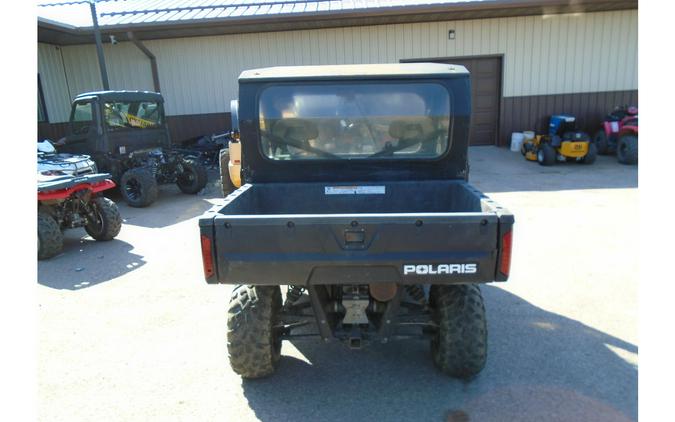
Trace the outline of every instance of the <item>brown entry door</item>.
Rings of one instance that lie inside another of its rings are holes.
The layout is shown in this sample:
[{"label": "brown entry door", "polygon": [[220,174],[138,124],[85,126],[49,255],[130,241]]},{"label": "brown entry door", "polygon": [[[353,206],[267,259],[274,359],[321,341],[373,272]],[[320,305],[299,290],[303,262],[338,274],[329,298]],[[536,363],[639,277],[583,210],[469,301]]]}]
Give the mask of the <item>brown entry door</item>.
[{"label": "brown entry door", "polygon": [[501,57],[489,57],[487,58],[467,58],[432,60],[428,61],[462,65],[466,67],[471,74],[472,98],[472,115],[470,133],[470,145],[496,145],[498,140],[499,111],[501,84]]}]

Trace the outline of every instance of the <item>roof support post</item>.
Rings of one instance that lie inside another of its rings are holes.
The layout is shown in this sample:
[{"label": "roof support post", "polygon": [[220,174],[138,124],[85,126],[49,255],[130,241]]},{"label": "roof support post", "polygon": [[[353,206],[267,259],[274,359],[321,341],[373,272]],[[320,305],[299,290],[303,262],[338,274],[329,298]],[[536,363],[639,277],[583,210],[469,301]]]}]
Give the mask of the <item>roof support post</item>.
[{"label": "roof support post", "polygon": [[103,88],[106,91],[110,89],[107,71],[102,47],[101,35],[100,30],[98,24],[96,8],[95,4],[95,0],[91,0],[89,1],[92,18],[97,53]]},{"label": "roof support post", "polygon": [[136,38],[133,32],[129,31],[127,34],[128,38],[135,44],[137,48],[143,52],[148,58],[150,60],[153,82],[155,92],[160,92],[160,85],[158,73],[158,68],[155,56],[140,40]]}]

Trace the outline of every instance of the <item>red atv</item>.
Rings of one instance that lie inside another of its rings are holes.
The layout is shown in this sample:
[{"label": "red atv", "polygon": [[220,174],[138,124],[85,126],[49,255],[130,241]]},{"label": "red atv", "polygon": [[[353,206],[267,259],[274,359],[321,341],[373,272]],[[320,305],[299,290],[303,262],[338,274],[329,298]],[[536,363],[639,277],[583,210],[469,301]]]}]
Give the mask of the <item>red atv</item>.
[{"label": "red atv", "polygon": [[102,196],[101,192],[115,187],[115,183],[110,179],[110,174],[89,174],[80,176],[43,174],[38,173],[38,259],[47,259],[59,253],[63,246],[63,240],[62,229],[84,227],[87,233],[96,240],[104,241],[112,239],[120,232],[122,221],[117,205],[111,200]]},{"label": "red atv", "polygon": [[638,108],[633,106],[616,107],[614,111],[606,116],[603,122],[603,128],[596,133],[594,140],[600,154],[607,154],[616,152],[617,156],[619,162],[625,164],[636,164],[638,161]]}]

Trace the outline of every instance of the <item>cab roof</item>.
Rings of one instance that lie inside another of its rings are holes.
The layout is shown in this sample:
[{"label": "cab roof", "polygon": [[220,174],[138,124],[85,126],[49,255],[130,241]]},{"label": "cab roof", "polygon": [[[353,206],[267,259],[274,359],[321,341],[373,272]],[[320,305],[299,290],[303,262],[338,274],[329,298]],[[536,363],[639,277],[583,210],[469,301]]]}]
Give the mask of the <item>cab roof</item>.
[{"label": "cab roof", "polygon": [[160,93],[145,91],[135,91],[121,90],[115,91],[109,90],[111,91],[99,91],[82,93],[76,96],[75,100],[94,97],[112,101],[146,101],[163,102],[163,98]]},{"label": "cab roof", "polygon": [[247,82],[293,80],[330,80],[353,79],[404,79],[428,78],[432,77],[449,78],[468,76],[469,72],[464,66],[451,64],[433,63],[402,63],[398,64],[369,64],[347,65],[287,66],[272,67],[246,70],[239,75],[239,82]]}]

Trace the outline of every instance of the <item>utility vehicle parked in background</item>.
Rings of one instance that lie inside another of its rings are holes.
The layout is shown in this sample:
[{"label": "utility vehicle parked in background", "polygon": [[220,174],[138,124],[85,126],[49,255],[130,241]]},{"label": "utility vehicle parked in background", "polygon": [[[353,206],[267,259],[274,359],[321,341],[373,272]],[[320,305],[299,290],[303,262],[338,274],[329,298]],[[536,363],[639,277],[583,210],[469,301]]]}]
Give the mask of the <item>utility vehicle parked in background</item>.
[{"label": "utility vehicle parked in background", "polygon": [[[468,154],[471,89],[468,70],[461,66],[428,63],[408,64],[278,67],[244,71],[239,78],[239,131],[241,136],[243,185],[202,216],[199,222],[204,272],[207,283],[235,284],[228,312],[227,348],[232,369],[246,379],[271,375],[280,359],[281,340],[299,341],[312,333],[326,342],[337,339],[356,349],[370,342],[385,342],[406,338],[429,338],[433,361],[445,374],[468,379],[482,370],[487,358],[487,325],[479,283],[507,280],[510,268],[513,215],[468,184]],[[283,301],[281,285],[288,287]]]},{"label": "utility vehicle parked in background", "polygon": [[636,164],[638,161],[638,108],[633,106],[624,106],[617,107],[604,119],[602,128],[597,132],[594,139],[600,154],[611,154],[616,152],[618,161],[623,164]]},{"label": "utility vehicle parked in background", "polygon": [[154,202],[158,194],[158,184],[176,183],[182,192],[192,194],[199,192],[207,183],[207,171],[195,155],[172,146],[164,112],[164,101],[159,93],[140,91],[104,91],[79,94],[73,102],[67,136],[58,142],[59,149],[65,152],[90,155],[101,171],[108,172],[119,185],[124,200],[131,206],[144,207]]},{"label": "utility vehicle parked in background", "polygon": [[100,193],[116,186],[108,174],[99,174],[95,164],[87,155],[75,155],[64,153],[58,153],[49,140],[38,142],[37,154],[38,164],[38,184],[37,188],[38,210],[38,259],[50,258],[62,250],[63,242],[62,229],[84,227],[87,233],[97,240],[111,240],[119,233],[122,222],[117,206],[112,200],[103,197]]},{"label": "utility vehicle parked in background", "polygon": [[226,196],[234,190],[241,186],[241,150],[239,126],[238,113],[238,100],[232,100],[230,105],[231,113],[231,130],[229,142],[227,148],[220,149],[219,158],[219,164],[222,189],[223,196]]},{"label": "utility vehicle parked in background", "polygon": [[38,173],[37,197],[38,201],[38,259],[46,259],[58,254],[63,249],[63,239],[62,230],[71,228],[84,227],[86,232],[94,239],[100,241],[112,240],[120,232],[122,221],[117,205],[111,200],[102,196],[100,192],[116,187],[109,174],[88,174],[76,176],[49,171],[45,173]]}]

